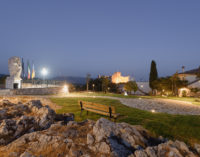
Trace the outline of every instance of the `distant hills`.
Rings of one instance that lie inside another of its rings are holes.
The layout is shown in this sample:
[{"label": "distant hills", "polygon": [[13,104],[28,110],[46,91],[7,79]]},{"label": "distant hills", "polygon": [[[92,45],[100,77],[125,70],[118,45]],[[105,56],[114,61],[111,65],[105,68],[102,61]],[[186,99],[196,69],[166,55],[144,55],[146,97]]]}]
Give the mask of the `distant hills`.
[{"label": "distant hills", "polygon": [[85,77],[81,77],[69,76],[61,76],[57,77],[54,77],[53,80],[64,81],[65,81],[72,84],[83,85],[86,83],[86,78]]}]

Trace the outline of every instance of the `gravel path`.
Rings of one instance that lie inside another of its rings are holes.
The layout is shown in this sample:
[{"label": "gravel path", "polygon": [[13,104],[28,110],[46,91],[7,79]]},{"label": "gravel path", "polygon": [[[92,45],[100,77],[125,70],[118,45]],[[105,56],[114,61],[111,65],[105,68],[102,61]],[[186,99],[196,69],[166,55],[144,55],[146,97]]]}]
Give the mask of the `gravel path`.
[{"label": "gravel path", "polygon": [[138,109],[145,110],[153,112],[160,112],[172,114],[190,115],[200,115],[200,106],[196,105],[191,104],[193,103],[181,101],[176,100],[164,99],[145,99],[137,98],[135,99],[120,99],[121,103],[130,107],[136,108]]}]

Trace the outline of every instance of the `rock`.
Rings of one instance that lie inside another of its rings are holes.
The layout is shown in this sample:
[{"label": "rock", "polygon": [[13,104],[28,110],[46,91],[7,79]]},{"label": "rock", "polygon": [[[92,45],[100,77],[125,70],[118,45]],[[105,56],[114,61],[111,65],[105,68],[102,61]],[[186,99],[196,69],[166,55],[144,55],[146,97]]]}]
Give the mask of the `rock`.
[{"label": "rock", "polygon": [[148,132],[144,129],[143,128],[134,126],[134,127],[129,125],[125,123],[115,124],[115,123],[110,121],[103,118],[100,118],[96,123],[93,128],[93,133],[95,136],[96,141],[99,142],[103,140],[105,138],[117,136],[126,147],[133,147],[133,149],[135,145],[139,145],[144,146],[148,145],[148,139],[143,138],[145,137],[149,138]]},{"label": "rock", "polygon": [[[41,102],[38,100],[32,100],[25,104],[21,103],[14,104],[7,100],[4,100],[0,105],[0,121],[2,118],[2,122],[0,124],[0,145],[4,145],[27,133],[28,133],[49,128],[55,121],[56,114],[54,110],[53,110],[48,106],[42,106]],[[73,120],[74,116],[73,114],[66,114],[62,115],[63,120],[67,123],[68,121]]]},{"label": "rock", "polygon": [[137,150],[136,152],[135,150],[135,157],[148,157],[145,151],[141,150]]},{"label": "rock", "polygon": [[19,156],[22,157],[36,157],[32,155],[28,152],[24,152],[24,153]]},{"label": "rock", "polygon": [[98,120],[93,128],[93,133],[95,136],[96,141],[99,142],[105,138],[106,138],[112,135],[116,128],[114,124],[114,123],[111,122],[103,118],[102,118]]},{"label": "rock", "polygon": [[200,144],[195,143],[194,146],[195,149],[200,156]]},{"label": "rock", "polygon": [[40,117],[38,117],[39,119],[39,125],[42,129],[46,129],[50,127],[50,125],[54,123],[55,113],[54,111],[47,106],[40,108],[36,114]]},{"label": "rock", "polygon": [[101,153],[109,154],[110,152],[110,148],[108,144],[104,142],[102,142],[98,144],[97,147],[97,151],[99,151]]},{"label": "rock", "polygon": [[88,145],[92,145],[94,142],[94,138],[89,132],[87,135],[87,143]]},{"label": "rock", "polygon": [[40,108],[42,108],[42,105],[40,100],[31,100],[33,101],[29,101],[27,104],[29,108],[30,108],[33,113],[37,113]]},{"label": "rock", "polygon": [[157,155],[155,154],[157,154],[154,148],[152,147],[147,147],[145,151],[146,151],[147,155],[150,157],[156,157]]}]

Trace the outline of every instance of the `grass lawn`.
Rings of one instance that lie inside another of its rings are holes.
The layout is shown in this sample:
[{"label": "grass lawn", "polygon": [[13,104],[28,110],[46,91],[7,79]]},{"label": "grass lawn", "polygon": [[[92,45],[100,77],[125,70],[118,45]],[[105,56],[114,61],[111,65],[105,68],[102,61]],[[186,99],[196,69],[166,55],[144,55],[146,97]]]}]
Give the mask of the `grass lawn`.
[{"label": "grass lawn", "polygon": [[161,113],[153,113],[146,111],[141,110],[132,108],[125,106],[118,101],[119,100],[114,100],[102,98],[51,98],[52,101],[57,104],[63,107],[55,112],[59,113],[74,113],[75,115],[75,120],[77,121],[81,121],[87,119],[97,120],[98,119],[103,116],[90,112],[88,116],[86,115],[86,111],[83,112],[82,117],[80,117],[80,108],[78,105],[78,100],[88,101],[102,104],[115,106],[118,113],[119,113],[124,116],[122,116],[116,121],[121,122],[126,122],[130,124],[137,125],[141,125],[150,131],[151,131],[152,134],[157,136],[161,135],[170,139],[178,139],[186,142],[192,145],[195,142],[200,143],[200,116],[190,116],[176,115],[172,115]]}]

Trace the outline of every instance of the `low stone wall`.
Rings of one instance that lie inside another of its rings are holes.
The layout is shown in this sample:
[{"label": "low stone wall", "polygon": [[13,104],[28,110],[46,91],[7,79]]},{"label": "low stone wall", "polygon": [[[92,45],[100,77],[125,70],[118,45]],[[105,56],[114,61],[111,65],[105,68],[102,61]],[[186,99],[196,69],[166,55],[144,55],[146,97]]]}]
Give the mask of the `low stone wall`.
[{"label": "low stone wall", "polygon": [[5,84],[0,84],[0,89],[5,89]]},{"label": "low stone wall", "polygon": [[62,88],[58,87],[54,87],[56,88],[33,88],[21,89],[15,90],[14,94],[15,93],[17,95],[51,95],[58,94],[62,93]]},{"label": "low stone wall", "polygon": [[60,87],[60,86],[52,84],[47,84],[49,85],[45,84],[40,84],[26,83],[22,83],[22,89],[27,88],[44,88],[48,87],[49,88],[56,87]]},{"label": "low stone wall", "polygon": [[10,96],[14,95],[14,91],[9,89],[1,89],[0,92],[0,96]]}]

